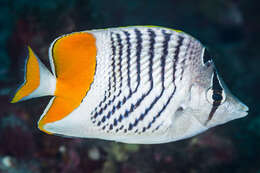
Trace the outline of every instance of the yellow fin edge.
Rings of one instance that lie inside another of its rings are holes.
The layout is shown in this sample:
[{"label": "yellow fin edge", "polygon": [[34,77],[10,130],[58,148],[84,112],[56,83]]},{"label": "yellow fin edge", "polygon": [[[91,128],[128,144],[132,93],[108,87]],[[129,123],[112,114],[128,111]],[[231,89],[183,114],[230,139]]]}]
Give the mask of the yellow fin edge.
[{"label": "yellow fin edge", "polygon": [[20,88],[18,89],[13,98],[11,101],[11,103],[15,103],[20,101],[24,98],[30,95],[33,91],[39,87],[40,83],[40,72],[39,63],[36,56],[35,55],[31,48],[28,45],[28,56],[27,61],[25,65],[26,70],[25,71],[25,77],[24,82]]},{"label": "yellow fin edge", "polygon": [[134,26],[130,26],[118,27],[121,28],[135,27],[152,27],[150,28],[154,27],[159,28],[163,28],[167,29],[172,30],[179,33],[185,33],[183,31],[179,30],[166,27],[153,25],[132,25]]}]

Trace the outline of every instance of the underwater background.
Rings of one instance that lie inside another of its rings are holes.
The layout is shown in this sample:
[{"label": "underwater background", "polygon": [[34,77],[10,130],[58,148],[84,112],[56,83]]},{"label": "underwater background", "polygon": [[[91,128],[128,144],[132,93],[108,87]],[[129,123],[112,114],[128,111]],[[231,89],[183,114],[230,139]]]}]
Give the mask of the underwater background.
[{"label": "underwater background", "polygon": [[[0,0],[0,173],[116,173],[196,173],[217,172],[260,173],[260,52],[260,0],[134,0],[36,0]],[[23,68],[26,55],[26,46],[30,45],[48,67],[48,47],[52,40],[63,34],[75,31],[130,25],[157,25],[182,30],[200,40],[209,50],[213,57],[220,74],[233,94],[242,100],[250,109],[248,116],[214,128],[192,138],[176,142],[156,145],[132,145],[93,139],[72,139],[48,135],[38,130],[36,122],[50,99],[49,97],[35,99],[16,104],[9,104],[12,95],[17,87],[23,80]]]}]

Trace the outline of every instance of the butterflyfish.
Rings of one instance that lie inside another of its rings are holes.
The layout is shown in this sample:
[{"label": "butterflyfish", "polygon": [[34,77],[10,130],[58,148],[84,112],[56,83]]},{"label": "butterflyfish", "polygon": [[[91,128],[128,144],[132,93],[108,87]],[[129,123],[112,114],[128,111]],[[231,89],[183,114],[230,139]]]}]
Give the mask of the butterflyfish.
[{"label": "butterflyfish", "polygon": [[45,133],[62,135],[71,137],[96,138],[127,143],[147,144],[164,143],[188,138],[198,134],[210,128],[247,115],[248,107],[231,94],[223,81],[219,76],[211,56],[206,48],[195,38],[181,31],[162,27],[150,26],[132,26],[124,27],[92,30],[72,33],[60,36],[52,42],[49,48],[49,60],[51,71],[43,64],[30,47],[28,47],[28,56],[25,67],[25,77],[24,82],[12,99],[12,103],[42,96],[53,96],[40,117],[38,124],[38,128]]}]

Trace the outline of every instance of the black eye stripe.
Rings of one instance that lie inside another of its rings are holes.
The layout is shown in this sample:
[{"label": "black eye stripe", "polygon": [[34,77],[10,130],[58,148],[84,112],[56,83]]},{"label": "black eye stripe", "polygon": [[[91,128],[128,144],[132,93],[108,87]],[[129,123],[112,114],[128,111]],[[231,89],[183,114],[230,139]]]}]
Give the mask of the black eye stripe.
[{"label": "black eye stripe", "polygon": [[218,79],[216,70],[214,70],[212,87],[213,91],[222,91],[223,89],[220,84],[219,79]]},{"label": "black eye stripe", "polygon": [[212,84],[213,96],[212,94],[213,104],[207,120],[205,124],[205,125],[211,120],[219,105],[220,105],[223,98],[222,91],[223,93],[223,89],[218,78],[216,70],[214,70],[212,82]]},{"label": "black eye stripe", "polygon": [[222,93],[213,93],[212,98],[214,101],[221,102],[223,98],[222,95]]},{"label": "black eye stripe", "polygon": [[216,70],[214,70],[212,85],[213,93],[212,98],[214,101],[213,105],[220,105],[221,102],[223,98],[222,93],[223,89],[218,78]]},{"label": "black eye stripe", "polygon": [[214,106],[214,104],[209,114],[207,121],[206,120],[205,125],[207,125],[207,124],[212,118],[218,107],[219,106]]},{"label": "black eye stripe", "polygon": [[205,64],[210,61],[212,61],[212,57],[209,53],[207,49],[205,47],[203,57],[203,63]]}]

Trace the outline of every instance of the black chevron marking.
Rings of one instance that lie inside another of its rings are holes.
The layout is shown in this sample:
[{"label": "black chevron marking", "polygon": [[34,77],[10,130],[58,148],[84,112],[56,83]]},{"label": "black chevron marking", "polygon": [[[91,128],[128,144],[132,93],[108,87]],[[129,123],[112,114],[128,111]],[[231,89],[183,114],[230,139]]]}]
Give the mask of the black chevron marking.
[{"label": "black chevron marking", "polygon": [[[148,29],[148,31],[150,39],[150,44],[149,51],[150,55],[149,62],[149,75],[150,87],[148,91],[144,94],[143,94],[141,98],[137,100],[138,101],[134,104],[131,104],[130,110],[126,110],[124,114],[122,115],[125,119],[126,118],[139,106],[146,96],[148,96],[153,88],[153,84],[152,71],[153,71],[152,66],[153,66],[154,50],[155,38],[156,36],[154,31],[150,29]],[[131,123],[129,124],[128,131],[132,130],[132,128],[138,124],[138,118],[134,124],[134,125]]]},{"label": "black chevron marking", "polygon": [[138,83],[134,91],[133,90],[134,94],[137,90],[140,84],[140,60],[141,56],[142,44],[142,33],[137,29],[135,29],[135,31],[137,42],[136,50],[137,64],[137,83]]},{"label": "black chevron marking", "polygon": [[152,102],[149,107],[145,109],[145,112],[140,115],[138,119],[137,123],[135,123],[135,126],[139,124],[138,123],[139,121],[144,119],[144,118],[153,107],[158,101],[162,96],[165,90],[164,82],[165,78],[164,79],[165,69],[165,65],[166,57],[168,54],[168,43],[170,39],[171,34],[166,33],[164,30],[162,31],[164,36],[163,47],[163,53],[161,59],[160,57],[161,63],[161,81],[162,89],[160,93]]},{"label": "black chevron marking", "polygon": [[[95,116],[101,115],[107,108],[109,106],[113,103],[114,103],[114,102],[117,96],[118,97],[122,92],[122,83],[123,79],[122,74],[122,48],[123,50],[122,40],[120,36],[121,35],[117,33],[116,35],[118,44],[119,46],[119,70],[120,82],[119,91],[116,97],[115,94],[112,99],[113,100],[109,100],[108,104],[105,105],[105,107],[101,108],[99,112],[98,113],[96,112]],[[121,103],[121,101],[120,101],[116,104],[117,106],[114,105],[110,111],[108,112],[107,116],[103,116],[108,118],[107,119],[109,119],[111,115],[113,115],[116,109],[116,108],[120,107]],[[102,121],[103,124],[104,122],[105,124],[106,118],[105,121]]]},{"label": "black chevron marking", "polygon": [[[129,94],[128,98],[130,98],[132,94],[131,84],[130,73],[130,57],[131,51],[130,53],[131,48],[132,44],[131,46],[130,37],[130,33],[127,31],[123,31],[123,33],[124,33],[126,37],[127,53],[126,58],[127,56],[127,85],[129,89]],[[119,123],[123,120],[123,116],[121,114],[117,120],[115,117],[114,122],[114,126],[117,126],[118,125],[118,121]],[[119,101],[117,104],[116,108],[119,109],[120,109],[120,108],[126,101],[127,100],[125,96],[123,100],[124,101]],[[117,132],[123,129],[121,128],[117,128],[116,131]]]},{"label": "black chevron marking", "polygon": [[152,70],[153,72],[152,66],[153,66],[154,50],[155,38],[156,36],[153,30],[149,29],[148,31],[150,39],[150,44],[149,51],[150,55],[149,62],[149,75],[150,87],[148,91],[144,94],[142,96],[140,99],[138,99],[136,103],[132,105],[132,108],[134,109],[130,109],[129,113],[133,112],[135,108],[137,108],[139,106],[146,96],[148,96],[153,88],[154,83],[153,85]]},{"label": "black chevron marking", "polygon": [[[106,99],[110,97],[111,95],[111,75],[109,75],[109,77],[108,90],[105,91],[104,97],[100,103],[99,103],[97,107],[95,107],[94,111],[91,113],[96,112],[95,115],[91,118],[96,118],[98,114],[97,115],[97,111],[98,107],[102,107],[100,106],[105,103]],[[110,38],[112,53],[112,66],[115,60],[115,43],[113,37],[112,38],[113,33],[110,34]],[[108,91],[108,95],[107,97],[107,93]],[[114,70],[114,68],[111,69]],[[114,80],[115,82],[115,79]]]},{"label": "black chevron marking", "polygon": [[[111,80],[111,76],[109,76],[109,83],[108,92],[109,92],[108,99],[111,95],[111,90],[112,86],[115,93],[116,89],[116,77],[115,66],[116,66],[115,62],[116,54],[116,50],[115,41],[113,37],[114,33],[112,32],[110,36],[111,41],[112,55],[112,73],[113,81],[113,85],[110,83],[112,83]],[[105,111],[107,107],[115,100],[116,96],[114,95],[111,100],[109,100],[108,104],[105,104],[97,113],[97,110],[95,110],[95,113],[93,117],[96,118],[103,113],[104,109]],[[107,99],[104,99],[99,103],[99,107],[101,107],[101,106],[106,100]],[[121,53],[122,55],[122,51],[121,49]],[[118,42],[120,41],[118,40],[117,40]],[[120,62],[121,64],[121,59]],[[107,118],[109,118],[108,116]],[[120,54],[120,51],[119,52]]]},{"label": "black chevron marking", "polygon": [[119,67],[119,73],[120,79],[119,94],[118,92],[117,97],[121,94],[122,90],[122,83],[123,79],[122,74],[122,48],[123,50],[122,40],[120,36],[120,34],[116,34],[118,43],[119,45],[119,65],[118,63]]},{"label": "black chevron marking", "polygon": [[[142,47],[142,36],[141,32],[137,29],[133,30],[135,31],[137,43],[136,47],[137,67],[137,85],[132,93],[130,94],[126,97],[124,97],[122,101],[120,101],[116,104],[115,104],[117,109],[120,109],[126,102],[137,90],[140,84],[140,62]],[[112,111],[114,110],[114,107],[110,110],[106,116],[107,118],[111,118],[109,117],[116,111]],[[97,116],[102,114],[104,110],[105,109],[101,109],[101,111],[97,113],[96,112]],[[125,115],[126,117],[128,116],[128,112],[127,111]],[[130,54],[129,55],[129,62],[130,60]],[[129,71],[130,69],[130,65],[129,66]],[[129,77],[130,79],[130,75],[129,73]],[[113,101],[115,98],[112,99],[112,100]],[[134,109],[129,109],[132,110]],[[129,52],[130,53],[130,49]],[[128,63],[130,64],[130,62]]]},{"label": "black chevron marking", "polygon": [[111,34],[112,46],[112,56],[113,54],[112,59],[112,71],[113,81],[113,85],[114,93],[116,90],[116,80],[115,65],[115,57],[116,59],[115,54],[116,48],[114,44],[113,34],[115,33],[113,33]]},{"label": "black chevron marking", "polygon": [[175,80],[176,66],[178,62],[179,56],[180,47],[181,47],[183,43],[184,37],[180,36],[177,38],[179,38],[178,41],[178,46],[177,44],[176,49],[174,53],[174,58],[173,73],[173,83]]},{"label": "black chevron marking", "polygon": [[130,94],[129,95],[133,94],[132,93],[131,85],[130,74],[130,55],[131,45],[129,36],[130,36],[129,32],[125,31],[124,32],[125,36],[126,35],[127,51],[127,83],[129,90]]},{"label": "black chevron marking", "polygon": [[159,124],[159,126],[158,124],[156,128],[152,130],[152,134],[153,133],[159,130],[159,128],[163,126],[163,122]]},{"label": "black chevron marking", "polygon": [[[153,116],[153,120],[149,122],[148,126],[144,127],[143,126],[142,132],[144,132],[148,129],[151,128],[152,124],[156,121],[156,119],[160,117],[162,112],[164,112],[164,111],[170,102],[173,97],[177,89],[176,84],[173,86],[175,86],[173,91],[169,98],[168,99],[166,103],[158,113],[154,118]],[[179,54],[179,50],[181,46],[183,43],[184,38],[181,36],[179,36],[178,45],[177,44],[176,49],[174,53],[174,60],[175,60],[173,64],[174,64],[173,67],[173,78],[172,82],[175,83],[175,75],[176,69],[177,63],[178,65]]]},{"label": "black chevron marking", "polygon": [[153,117],[153,120],[149,122],[148,126],[144,127],[142,132],[144,132],[150,128],[151,128],[152,124],[156,121],[157,117],[158,119],[167,107],[174,95],[176,90],[176,87],[175,87],[173,92],[171,94],[166,103],[158,113],[157,115]]},{"label": "black chevron marking", "polygon": [[183,66],[182,71],[180,75],[180,80],[182,80],[184,71],[184,66],[188,57],[187,58],[188,54],[188,50],[190,50],[191,42],[190,40],[187,45],[187,48],[185,52],[185,57],[182,62],[182,68]]},{"label": "black chevron marking", "polygon": [[148,76],[149,74],[150,87],[148,91],[144,94],[142,96],[134,105],[135,109],[136,108],[139,106],[146,96],[148,96],[151,91],[153,88],[153,81],[152,74],[153,70],[152,67],[153,65],[154,51],[155,38],[156,36],[153,30],[149,29],[148,31],[150,39],[150,43],[149,52],[150,56],[149,61],[149,69]]},{"label": "black chevron marking", "polygon": [[[116,97],[114,95],[112,99],[113,100],[109,100],[109,103],[104,105],[99,111],[97,111],[98,107],[100,107],[105,103],[106,99],[110,97],[111,95],[112,82],[110,81],[112,80],[110,74],[109,77],[108,92],[108,96],[106,96],[106,92],[108,91],[105,91],[105,95],[101,102],[98,105],[94,110],[95,114],[90,118],[93,119],[93,118],[95,119],[100,115],[101,115],[106,108],[114,101]],[[113,82],[114,92],[116,89],[116,83],[115,66],[115,60],[116,52],[115,41],[113,37],[114,33],[112,32],[111,31],[110,38],[111,42],[112,56],[112,72]],[[118,36],[117,38],[119,43],[119,47],[121,45],[119,52],[119,54],[123,55],[122,54],[122,47],[121,38],[118,39]],[[119,56],[120,62],[120,71],[121,69],[121,56]],[[121,78],[121,82],[122,82],[122,72],[120,72]],[[121,84],[120,82],[120,86],[122,86],[122,83]]]}]

